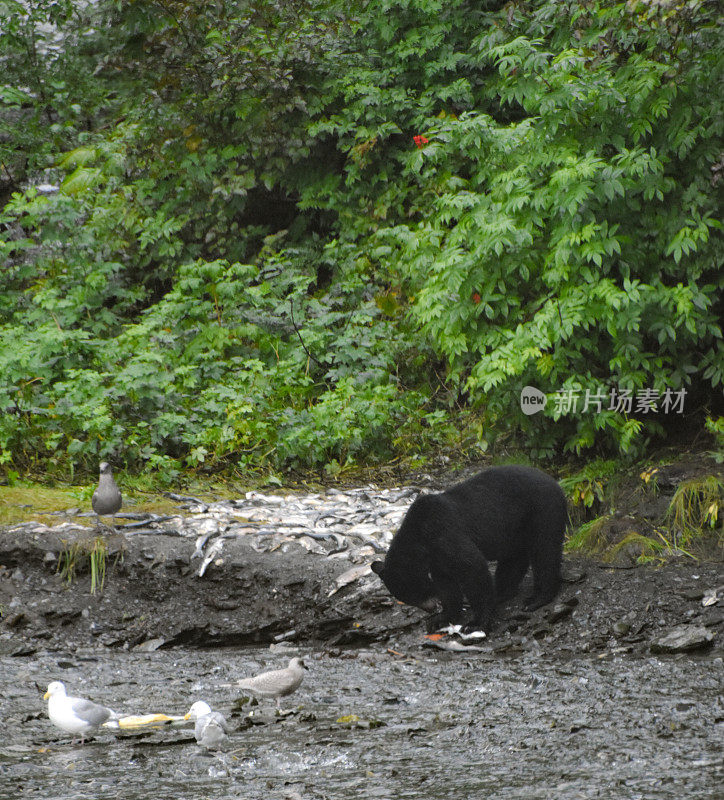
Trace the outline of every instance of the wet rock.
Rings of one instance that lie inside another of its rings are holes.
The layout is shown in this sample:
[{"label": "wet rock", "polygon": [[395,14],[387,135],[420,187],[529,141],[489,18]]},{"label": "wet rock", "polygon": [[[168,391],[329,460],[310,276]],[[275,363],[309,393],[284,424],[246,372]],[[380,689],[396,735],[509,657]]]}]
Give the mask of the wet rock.
[{"label": "wet rock", "polygon": [[134,651],[143,652],[152,652],[158,650],[166,641],[162,638],[152,638],[154,639],[149,639],[139,644],[132,648]]},{"label": "wet rock", "polygon": [[704,590],[700,588],[689,588],[680,592],[681,597],[688,600],[697,601],[701,600],[704,596]]},{"label": "wet rock", "polygon": [[707,590],[704,594],[701,601],[703,607],[707,607],[712,606],[717,604],[724,594],[724,586],[720,586],[716,588]]},{"label": "wet rock", "polygon": [[38,648],[31,645],[26,645],[24,644],[12,651],[10,654],[13,657],[27,657],[35,655],[38,651]]},{"label": "wet rock", "polygon": [[581,583],[587,578],[587,572],[580,567],[575,569],[566,569],[561,579],[566,583],[570,583],[572,584]]},{"label": "wet rock", "polygon": [[653,642],[651,646],[652,652],[665,653],[685,652],[704,648],[711,645],[715,637],[715,633],[703,626],[685,625],[679,625],[668,632]]},{"label": "wet rock", "polygon": [[0,656],[11,655],[17,648],[17,642],[14,637],[10,639],[0,639]]},{"label": "wet rock", "polygon": [[559,621],[570,615],[579,602],[577,598],[573,597],[556,604],[546,613],[546,620],[550,623],[554,623]]},{"label": "wet rock", "polygon": [[27,624],[29,621],[24,611],[18,611],[3,618],[3,622],[6,627],[12,629],[21,627]]},{"label": "wet rock", "polygon": [[228,598],[212,598],[205,602],[210,607],[220,611],[230,611],[239,608],[241,604],[240,600]]},{"label": "wet rock", "polygon": [[62,625],[67,625],[81,618],[81,610],[62,610],[53,608],[44,612],[45,621],[51,623],[56,623]]},{"label": "wet rock", "polygon": [[619,637],[624,636],[630,632],[632,626],[629,622],[622,620],[618,621],[612,626],[614,634]]},{"label": "wet rock", "polygon": [[705,610],[698,618],[698,623],[710,629],[715,628],[713,629],[724,627],[724,609],[712,608]]}]

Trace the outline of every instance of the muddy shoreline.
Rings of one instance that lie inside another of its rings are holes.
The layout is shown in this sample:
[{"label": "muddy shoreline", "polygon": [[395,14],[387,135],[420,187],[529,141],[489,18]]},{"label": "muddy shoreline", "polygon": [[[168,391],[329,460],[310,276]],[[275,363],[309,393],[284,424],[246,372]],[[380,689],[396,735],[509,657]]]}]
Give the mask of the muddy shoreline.
[{"label": "muddy shoreline", "polygon": [[[619,798],[623,800],[679,800],[685,796],[718,800],[724,766],[721,754],[724,672],[724,580],[721,563],[681,557],[656,566],[634,566],[635,553],[622,553],[616,566],[569,555],[564,558],[564,586],[555,602],[532,613],[523,612],[520,599],[531,589],[528,576],[517,598],[499,610],[497,628],[471,645],[455,637],[427,638],[424,612],[395,602],[368,566],[395,530],[411,496],[349,490],[347,496],[259,497],[252,491],[242,507],[196,501],[173,517],[128,523],[123,533],[101,537],[108,547],[104,588],[92,595],[88,559],[78,558],[71,584],[58,571],[70,552],[87,550],[99,537],[83,517],[67,514],[50,527],[31,521],[0,530],[0,800],[144,800],[150,796],[188,800],[352,800],[359,797],[447,800],[452,796],[525,800]],[[227,717],[229,739],[218,752],[200,752],[191,729],[180,724],[119,733],[102,730],[81,747],[51,725],[41,696],[52,679],[123,714],[184,714],[195,700],[204,700]],[[237,680],[282,665],[299,653],[310,668],[284,715],[241,698]]]},{"label": "muddy shoreline", "polygon": [[[91,595],[88,567],[81,567],[70,584],[58,573],[58,559],[69,541],[64,534],[47,529],[37,532],[0,530],[0,654],[28,656],[39,649],[112,648],[149,650],[178,647],[261,646],[284,641],[308,646],[359,647],[379,642],[396,650],[425,647],[425,613],[395,602],[373,575],[337,589],[335,580],[350,564],[291,545],[282,551],[258,552],[242,540],[227,541],[223,557],[210,565],[201,578],[193,564],[194,541],[164,534],[110,537],[104,589]],[[721,563],[699,562],[683,557],[658,566],[613,567],[591,559],[567,556],[564,562],[564,585],[557,602],[533,613],[522,612],[519,597],[500,610],[498,625],[481,647],[480,655],[535,653],[564,657],[576,654],[646,654],[666,632],[680,625],[709,630],[711,640],[693,648],[709,659],[724,654],[724,579]],[[713,603],[710,592],[722,587]]]}]

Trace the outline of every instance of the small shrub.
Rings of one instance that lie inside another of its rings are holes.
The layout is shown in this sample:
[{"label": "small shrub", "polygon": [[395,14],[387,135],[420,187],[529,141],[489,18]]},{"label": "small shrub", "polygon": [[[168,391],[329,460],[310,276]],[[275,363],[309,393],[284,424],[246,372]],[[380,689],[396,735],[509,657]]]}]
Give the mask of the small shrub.
[{"label": "small shrub", "polygon": [[606,482],[619,468],[618,462],[611,460],[597,460],[587,464],[584,468],[574,475],[560,480],[560,484],[574,506],[581,505],[587,508],[591,508],[595,502],[602,503],[604,499]]}]

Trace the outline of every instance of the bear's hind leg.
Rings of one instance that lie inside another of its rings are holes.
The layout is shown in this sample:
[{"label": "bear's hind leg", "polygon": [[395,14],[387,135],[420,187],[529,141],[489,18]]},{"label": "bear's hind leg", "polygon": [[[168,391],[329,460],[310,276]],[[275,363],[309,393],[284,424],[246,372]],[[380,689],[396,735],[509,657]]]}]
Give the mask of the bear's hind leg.
[{"label": "bear's hind leg", "polygon": [[534,529],[533,543],[530,552],[530,559],[534,582],[533,595],[527,599],[525,607],[529,610],[534,610],[552,601],[559,592],[561,585],[561,567],[563,551],[563,543],[568,516],[566,499],[560,488],[556,495],[549,497],[545,503],[541,500],[539,512],[534,519],[528,520]]},{"label": "bear's hind leg", "polygon": [[548,542],[545,547],[539,549],[531,558],[531,565],[534,581],[533,593],[525,601],[525,610],[534,610],[551,602],[558,594],[561,584],[561,568],[562,546]]}]

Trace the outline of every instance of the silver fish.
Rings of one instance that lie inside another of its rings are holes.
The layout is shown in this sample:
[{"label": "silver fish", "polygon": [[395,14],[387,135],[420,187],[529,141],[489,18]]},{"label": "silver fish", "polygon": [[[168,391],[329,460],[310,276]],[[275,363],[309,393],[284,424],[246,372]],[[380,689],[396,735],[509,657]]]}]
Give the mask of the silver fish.
[{"label": "silver fish", "polygon": [[203,576],[209,564],[219,556],[223,548],[223,540],[219,538],[213,541],[206,554],[197,574],[199,578]]},{"label": "silver fish", "polygon": [[335,579],[333,588],[328,592],[327,597],[331,597],[342,588],[358,580],[366,575],[371,574],[371,567],[368,563],[352,567],[341,574]]}]

